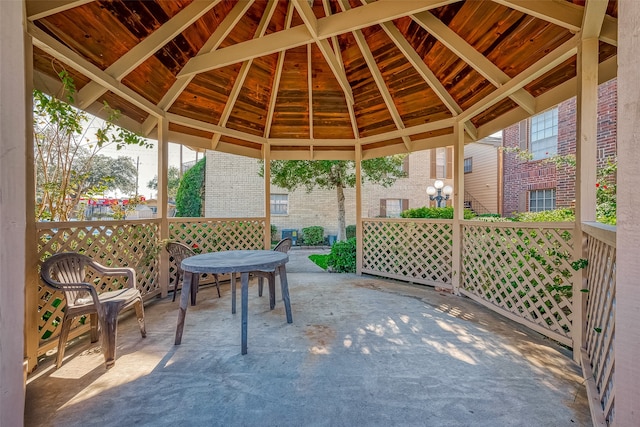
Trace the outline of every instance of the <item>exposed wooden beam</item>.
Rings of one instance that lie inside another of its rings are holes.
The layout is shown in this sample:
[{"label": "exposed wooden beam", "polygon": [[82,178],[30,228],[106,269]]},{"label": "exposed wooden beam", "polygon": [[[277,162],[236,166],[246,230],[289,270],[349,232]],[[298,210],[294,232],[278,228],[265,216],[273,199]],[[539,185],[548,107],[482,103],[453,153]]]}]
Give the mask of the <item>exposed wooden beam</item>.
[{"label": "exposed wooden beam", "polygon": [[305,0],[292,0],[292,2],[299,15],[313,38],[318,38],[318,24],[317,19],[310,4]]},{"label": "exposed wooden beam", "polygon": [[[197,55],[201,55],[205,53],[209,53],[217,49],[222,42],[231,31],[253,3],[254,0],[240,0],[226,16],[222,23],[217,28],[200,50]],[[158,104],[159,108],[167,112],[178,97],[186,88],[195,76],[191,75],[186,77],[178,78],[165,94]],[[145,135],[149,133],[157,123],[154,117],[149,117],[142,126],[146,130]]]},{"label": "exposed wooden beam", "polygon": [[220,133],[223,135],[251,142],[262,144],[268,142],[265,138],[258,136],[216,125],[198,120],[175,114],[167,112],[166,115],[170,122],[199,130],[215,133]]},{"label": "exposed wooden beam", "polygon": [[465,111],[459,116],[461,120],[468,120],[504,99],[524,86],[565,61],[576,54],[579,38],[575,35],[573,38],[564,43],[553,51],[542,58],[512,79]]},{"label": "exposed wooden beam", "polygon": [[48,53],[55,58],[75,69],[89,78],[96,81],[101,85],[132,103],[137,107],[142,109],[150,114],[160,117],[164,116],[164,111],[160,110],[157,106],[131,89],[107,74],[102,70],[79,55],[40,29],[31,22],[27,23],[27,32],[32,36],[33,44]]},{"label": "exposed wooden beam", "polygon": [[[453,115],[456,116],[462,113],[462,109],[448,92],[444,86],[437,78],[434,73],[430,70],[421,58],[392,22],[386,22],[380,25],[418,73],[427,83]],[[467,121],[464,124],[466,132],[474,139],[477,137],[477,131],[471,122]]]},{"label": "exposed wooden beam", "polygon": [[584,40],[592,38],[599,38],[602,29],[604,18],[605,17],[608,4],[608,0],[590,0],[586,2],[583,19],[581,37]]},{"label": "exposed wooden beam", "polygon": [[94,0],[25,0],[26,15],[28,20],[33,21],[80,6],[88,3]]},{"label": "exposed wooden beam", "polygon": [[309,136],[312,141],[314,138],[314,131],[313,108],[313,100],[312,63],[312,44],[307,44],[307,86],[308,96]]},{"label": "exposed wooden beam", "polygon": [[[106,69],[105,73],[120,81],[123,78],[178,35],[221,1],[222,0],[213,0],[211,1],[197,1],[192,3],[186,7],[155,31],[135,46]],[[78,92],[78,103],[81,109],[93,103],[106,92],[105,88],[95,82],[90,82]]]},{"label": "exposed wooden beam", "polygon": [[242,42],[217,51],[195,57],[190,60],[179,74],[180,77],[204,72],[258,57],[305,45],[318,39],[324,39],[336,35],[395,19],[400,17],[445,5],[457,0],[424,0],[420,1],[410,0],[403,1],[387,0],[380,1],[317,20],[318,34],[315,38],[306,26],[299,26],[267,35],[261,38]]},{"label": "exposed wooden beam", "polygon": [[[449,49],[478,72],[497,88],[509,81],[510,77],[488,59],[469,44],[461,37],[441,21],[429,12],[423,12],[413,16],[414,21],[416,22],[436,38]],[[517,91],[510,96],[514,101],[523,108],[531,113],[535,110],[535,101],[532,95],[522,89]]]}]

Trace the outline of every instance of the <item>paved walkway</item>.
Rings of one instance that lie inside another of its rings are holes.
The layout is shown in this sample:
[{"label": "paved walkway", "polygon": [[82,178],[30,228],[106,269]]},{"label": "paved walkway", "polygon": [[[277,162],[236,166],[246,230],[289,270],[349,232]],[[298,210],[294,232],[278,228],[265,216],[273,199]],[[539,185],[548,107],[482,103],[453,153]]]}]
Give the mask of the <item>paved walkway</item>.
[{"label": "paved walkway", "polygon": [[231,315],[229,285],[223,285],[220,300],[213,287],[200,289],[197,307],[189,307],[181,346],[173,346],[178,304],[167,298],[150,302],[146,307],[147,339],[140,338],[134,316],[129,314],[121,319],[115,368],[106,371],[98,347],[84,338],[66,350],[68,356],[60,370],[52,370],[53,355],[44,359],[27,384],[26,426],[153,426],[176,425],[201,426],[530,426],[591,426],[583,381],[565,349],[468,300],[423,287],[369,277],[325,272],[306,262],[304,250],[292,250],[288,268],[294,324],[286,324],[282,301],[270,312],[267,295],[258,299],[256,281],[250,284],[248,354],[240,355],[240,314]]}]

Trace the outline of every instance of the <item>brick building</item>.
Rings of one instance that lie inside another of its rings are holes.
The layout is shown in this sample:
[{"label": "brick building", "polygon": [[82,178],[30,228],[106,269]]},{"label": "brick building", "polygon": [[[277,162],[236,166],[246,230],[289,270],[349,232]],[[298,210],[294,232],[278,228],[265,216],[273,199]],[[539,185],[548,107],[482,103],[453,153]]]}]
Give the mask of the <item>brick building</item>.
[{"label": "brick building", "polygon": [[[538,211],[573,206],[575,199],[575,167],[548,161],[554,155],[562,156],[576,153],[576,98],[574,97],[545,112],[530,118],[508,128],[503,131],[503,143],[506,148],[503,158],[503,215],[508,216],[515,212]],[[597,150],[598,167],[603,166],[616,155],[617,96],[617,79],[601,84],[598,91],[598,132]],[[529,158],[521,155],[524,151],[528,152]]]}]

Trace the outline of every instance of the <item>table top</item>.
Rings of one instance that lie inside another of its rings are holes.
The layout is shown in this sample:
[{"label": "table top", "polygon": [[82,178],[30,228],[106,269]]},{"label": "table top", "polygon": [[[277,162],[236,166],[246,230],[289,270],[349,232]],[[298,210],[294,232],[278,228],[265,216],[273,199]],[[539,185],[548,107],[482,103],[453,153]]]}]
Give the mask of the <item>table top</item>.
[{"label": "table top", "polygon": [[184,259],[181,264],[183,270],[194,273],[229,273],[261,271],[272,271],[278,266],[288,262],[288,255],[279,251],[265,250],[235,250],[206,253],[197,255]]}]

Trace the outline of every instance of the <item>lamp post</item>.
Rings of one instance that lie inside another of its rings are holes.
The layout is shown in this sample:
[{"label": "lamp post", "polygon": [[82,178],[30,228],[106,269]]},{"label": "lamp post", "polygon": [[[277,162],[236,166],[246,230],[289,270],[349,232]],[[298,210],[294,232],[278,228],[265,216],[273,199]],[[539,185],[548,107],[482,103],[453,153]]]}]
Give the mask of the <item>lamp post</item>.
[{"label": "lamp post", "polygon": [[428,186],[426,190],[430,200],[436,200],[437,207],[441,207],[442,201],[448,200],[454,189],[450,186],[444,186],[444,182],[440,180],[436,180],[432,186]]}]

